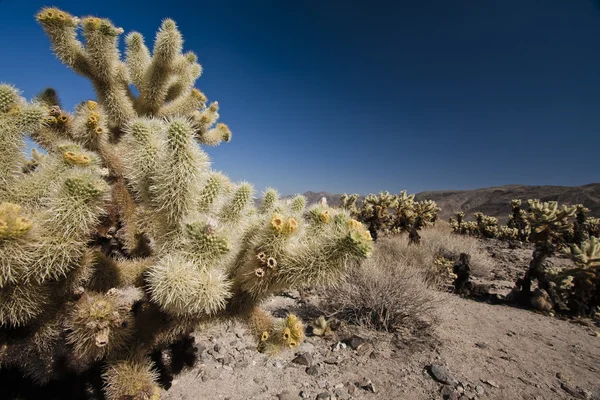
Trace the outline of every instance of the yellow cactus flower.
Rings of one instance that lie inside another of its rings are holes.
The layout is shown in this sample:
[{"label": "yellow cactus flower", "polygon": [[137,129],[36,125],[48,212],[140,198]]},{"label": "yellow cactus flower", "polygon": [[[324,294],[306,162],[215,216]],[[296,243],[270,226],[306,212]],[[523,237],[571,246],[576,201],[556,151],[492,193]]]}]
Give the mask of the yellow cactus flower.
[{"label": "yellow cactus flower", "polygon": [[90,164],[90,160],[91,161],[89,157],[83,154],[76,153],[71,151],[68,151],[63,154],[63,159],[68,163],[74,165],[86,166]]},{"label": "yellow cactus flower", "polygon": [[88,125],[93,126],[94,126],[98,123],[100,119],[100,115],[98,113],[94,112],[92,112],[88,117]]},{"label": "yellow cactus flower", "polygon": [[259,277],[260,278],[264,277],[265,273],[265,271],[261,268],[256,268],[254,272],[255,276]]},{"label": "yellow cactus flower", "polygon": [[268,331],[264,331],[261,336],[261,342],[264,342],[268,340],[269,339],[269,335]]},{"label": "yellow cactus flower", "polygon": [[348,225],[350,229],[359,230],[363,228],[362,223],[358,221],[355,219],[351,219],[348,221]]},{"label": "yellow cactus flower", "polygon": [[270,223],[272,228],[277,232],[281,232],[283,229],[284,222],[283,221],[283,217],[279,214],[274,214],[272,218]]},{"label": "yellow cactus flower", "polygon": [[330,216],[329,210],[324,210],[326,211],[321,212],[319,216],[321,222],[325,223],[329,223],[331,219],[331,214]]},{"label": "yellow cactus flower", "polygon": [[104,129],[103,128],[98,126],[94,129],[94,133],[97,133],[95,134],[100,135],[104,133]]},{"label": "yellow cactus flower", "polygon": [[291,234],[295,232],[297,230],[298,226],[298,225],[297,221],[293,218],[290,217],[286,222],[283,229],[283,233],[287,234]]},{"label": "yellow cactus flower", "polygon": [[367,230],[366,230],[362,232],[361,235],[362,236],[364,240],[368,241],[372,241],[372,238],[370,232]]},{"label": "yellow cactus flower", "polygon": [[289,340],[291,336],[291,332],[290,328],[285,328],[283,332],[282,337],[285,341],[287,341]]},{"label": "yellow cactus flower", "polygon": [[87,106],[89,110],[94,111],[96,111],[98,106],[97,102],[96,102],[92,100],[88,100],[87,102]]},{"label": "yellow cactus flower", "polygon": [[265,253],[263,252],[261,252],[256,255],[256,256],[258,260],[262,263],[265,263],[267,259],[267,257]]},{"label": "yellow cactus flower", "polygon": [[0,204],[0,239],[14,239],[22,236],[32,228],[32,221],[25,217],[20,216],[21,206],[12,203],[4,202]]}]

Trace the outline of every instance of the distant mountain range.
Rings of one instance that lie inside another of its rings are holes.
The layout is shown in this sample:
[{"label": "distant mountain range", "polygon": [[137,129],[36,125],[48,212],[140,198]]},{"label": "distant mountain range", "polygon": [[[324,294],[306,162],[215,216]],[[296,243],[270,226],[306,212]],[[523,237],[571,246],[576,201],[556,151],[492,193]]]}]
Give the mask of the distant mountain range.
[{"label": "distant mountain range", "polygon": [[[592,183],[587,185],[571,187],[567,186],[541,186],[509,185],[471,190],[446,190],[421,192],[416,195],[416,200],[423,200],[427,199],[434,200],[441,207],[440,218],[447,220],[451,216],[458,210],[465,212],[467,220],[472,219],[472,214],[479,211],[487,215],[498,217],[501,222],[506,222],[511,211],[510,206],[511,199],[539,199],[543,201],[556,201],[567,204],[583,204],[591,210],[590,216],[600,217],[600,183]],[[339,206],[341,194],[333,194],[326,192],[314,192],[310,191],[303,194],[310,204],[318,202],[321,198],[325,197],[330,205]]]}]

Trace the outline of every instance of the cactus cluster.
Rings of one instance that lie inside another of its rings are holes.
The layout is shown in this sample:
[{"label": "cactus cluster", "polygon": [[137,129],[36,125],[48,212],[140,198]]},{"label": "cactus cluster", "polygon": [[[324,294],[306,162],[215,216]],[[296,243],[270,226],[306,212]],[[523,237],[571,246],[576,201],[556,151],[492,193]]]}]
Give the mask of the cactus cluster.
[{"label": "cactus cluster", "polygon": [[418,231],[425,227],[433,225],[437,219],[440,210],[433,200],[415,201],[415,195],[402,191],[397,195],[393,195],[386,191],[378,194],[369,194],[363,201],[361,207],[357,207],[358,194],[349,195],[345,194],[341,196],[341,208],[349,212],[358,220],[366,224],[375,240],[379,234],[396,234],[405,232],[409,233],[409,242],[418,244],[420,239]]},{"label": "cactus cluster", "polygon": [[[474,213],[475,221],[464,221],[464,212],[456,211],[455,216],[450,218],[449,221],[454,233],[486,238],[495,238],[508,241],[531,242],[537,241],[537,235],[544,233],[532,231],[531,218],[535,220],[540,212],[539,207],[543,204],[553,207],[555,202],[543,203],[536,199],[527,200],[528,210],[521,209],[522,200],[516,199],[511,201],[512,213],[509,217],[507,225],[499,225],[497,218],[485,215],[480,212]],[[569,215],[568,218],[576,217],[562,228],[558,233],[553,225],[546,228],[561,236],[561,241],[570,244],[582,244],[588,237],[598,236],[600,232],[600,224],[598,219],[587,217],[586,213],[590,210],[579,204],[574,206],[575,211],[574,215]],[[544,229],[538,226],[537,230]]]},{"label": "cactus cluster", "polygon": [[[224,174],[212,170],[201,145],[212,146],[231,140],[228,126],[218,122],[218,103],[210,103],[194,85],[202,70],[194,53],[182,51],[182,36],[173,20],[163,20],[151,52],[138,32],[125,36],[125,58],[120,57],[118,42],[123,31],[108,20],[94,17],[78,18],[56,8],[45,8],[36,14],[59,60],[92,82],[98,99],[82,102],[72,113],[62,109],[54,90],[46,90],[29,104],[12,85],[0,84],[0,367],[19,368],[39,384],[72,373],[80,373],[101,362],[107,399],[158,398],[157,375],[149,356],[190,334],[200,323],[237,318],[246,323],[255,336],[260,350],[273,353],[300,345],[304,337],[303,324],[294,314],[278,321],[262,311],[259,305],[271,295],[286,288],[333,283],[341,277],[347,264],[370,256],[373,242],[367,229],[347,212],[320,204],[305,210],[306,200],[301,195],[285,202],[273,189],[266,190],[261,206],[255,209],[253,186],[246,182],[232,184]],[[29,161],[21,152],[27,135],[45,151],[34,151]]]},{"label": "cactus cluster", "polygon": [[[525,275],[519,279],[510,297],[515,300],[541,310],[551,310],[561,313],[575,315],[594,315],[600,305],[600,244],[597,238],[592,236],[579,243],[569,243],[574,236],[574,228],[573,217],[582,212],[582,206],[561,206],[556,202],[542,202],[538,200],[528,200],[529,210],[526,217],[526,221],[531,230],[529,241],[535,244],[532,260]],[[562,252],[570,256],[577,267],[560,271],[548,270],[546,263],[547,258],[558,252]],[[537,281],[537,289],[532,290],[532,284]]]}]

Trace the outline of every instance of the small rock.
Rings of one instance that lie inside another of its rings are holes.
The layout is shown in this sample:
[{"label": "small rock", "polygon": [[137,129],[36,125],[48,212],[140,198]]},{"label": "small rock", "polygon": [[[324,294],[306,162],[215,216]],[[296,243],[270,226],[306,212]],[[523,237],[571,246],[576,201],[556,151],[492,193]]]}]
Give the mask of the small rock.
[{"label": "small rock", "polygon": [[299,365],[312,366],[313,362],[313,360],[312,356],[308,353],[300,353],[291,361]]},{"label": "small rock", "polygon": [[477,385],[475,388],[476,393],[480,396],[484,394],[485,390],[482,385]]},{"label": "small rock", "polygon": [[310,398],[310,394],[306,391],[301,391],[300,393],[300,397],[303,399],[307,399]]},{"label": "small rock", "polygon": [[255,377],[253,380],[256,384],[261,385],[264,383],[264,379],[263,379],[259,377]]},{"label": "small rock", "polygon": [[200,357],[205,350],[206,352],[207,347],[203,344],[200,344],[196,345],[197,351],[197,353]]},{"label": "small rock", "polygon": [[334,393],[336,397],[336,399],[341,400],[349,400],[351,396],[350,395],[346,389],[342,387],[343,388],[338,388],[334,390]]},{"label": "small rock", "polygon": [[332,357],[328,357],[323,360],[323,362],[326,364],[333,365],[337,365],[339,364],[339,360],[336,358]]},{"label": "small rock", "polygon": [[346,349],[347,347],[347,345],[345,343],[341,342],[336,342],[332,347],[332,351],[336,352],[342,350]]},{"label": "small rock", "polygon": [[582,390],[576,390],[578,389],[572,387],[566,383],[565,382],[561,382],[561,388],[566,392],[573,397],[577,399],[586,399],[585,395],[580,391]]},{"label": "small rock", "polygon": [[315,366],[311,366],[307,368],[306,369],[306,373],[309,375],[313,376],[317,376],[320,372],[320,370],[318,366],[314,365]]},{"label": "small rock", "polygon": [[489,347],[486,343],[480,342],[476,343],[475,342],[475,346],[482,349],[485,349]]},{"label": "small rock", "polygon": [[283,364],[279,361],[275,361],[273,365],[274,367],[278,369],[282,369],[283,368]]},{"label": "small rock", "polygon": [[440,392],[441,396],[445,399],[446,399],[453,395],[452,394],[456,393],[456,392],[452,386],[448,385],[444,385],[441,390]]},{"label": "small rock", "polygon": [[429,371],[433,378],[440,382],[452,385],[456,385],[458,382],[450,373],[448,369],[444,366],[438,364],[434,364],[429,367]]},{"label": "small rock", "polygon": [[316,398],[318,400],[330,400],[331,398],[331,397],[330,393],[326,392],[321,392],[323,393],[319,393]]},{"label": "small rock", "polygon": [[293,394],[288,391],[285,391],[277,395],[278,399],[281,400],[296,400],[300,398],[298,396]]},{"label": "small rock", "polygon": [[327,386],[327,382],[324,380],[319,380],[321,381],[317,381],[317,386],[320,388],[325,388]]},{"label": "small rock", "polygon": [[307,353],[314,353],[316,348],[315,345],[307,341],[305,341],[300,345],[299,350],[300,350]]},{"label": "small rock", "polygon": [[221,347],[218,343],[216,343],[213,348],[214,351],[218,353],[220,353],[222,348]]},{"label": "small rock", "polygon": [[354,350],[358,350],[356,349],[362,344],[366,342],[366,339],[356,335],[353,335],[353,336],[347,339],[343,340],[343,344],[344,343],[349,346]]},{"label": "small rock", "polygon": [[482,382],[487,384],[492,387],[497,388],[499,388],[499,386],[495,381],[489,380],[483,380]]},{"label": "small rock", "polygon": [[372,353],[374,350],[374,345],[368,342],[364,342],[366,343],[363,343],[356,348],[357,353],[360,355],[366,355]]},{"label": "small rock", "polygon": [[373,393],[376,393],[376,390],[371,380],[367,378],[364,378],[364,379],[359,382],[358,381],[358,386],[364,390],[369,391]]}]

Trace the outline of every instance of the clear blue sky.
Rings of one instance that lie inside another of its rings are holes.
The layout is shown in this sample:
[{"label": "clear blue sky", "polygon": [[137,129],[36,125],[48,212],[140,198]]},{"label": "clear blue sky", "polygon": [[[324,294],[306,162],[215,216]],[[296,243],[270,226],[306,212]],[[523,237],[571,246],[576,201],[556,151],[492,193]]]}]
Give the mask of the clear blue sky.
[{"label": "clear blue sky", "polygon": [[216,167],[235,179],[252,181],[260,191],[270,184],[286,194],[310,190],[336,192],[417,191],[443,189],[465,189],[513,183],[577,185],[600,181],[600,9],[592,0],[468,0],[358,1],[346,0],[282,1],[198,1],[193,7],[189,1],[74,1],[0,0],[0,81],[12,83],[30,97],[49,85],[57,89],[65,106],[71,109],[80,101],[93,97],[92,87],[53,57],[46,37],[33,16],[43,5],[55,5],[77,16],[93,15],[109,18],[126,31],[138,30],[151,42],[162,18],[175,18],[185,38],[184,48],[196,52],[205,72],[196,85],[212,100],[220,101],[222,120],[233,129],[233,142],[208,150]]}]

